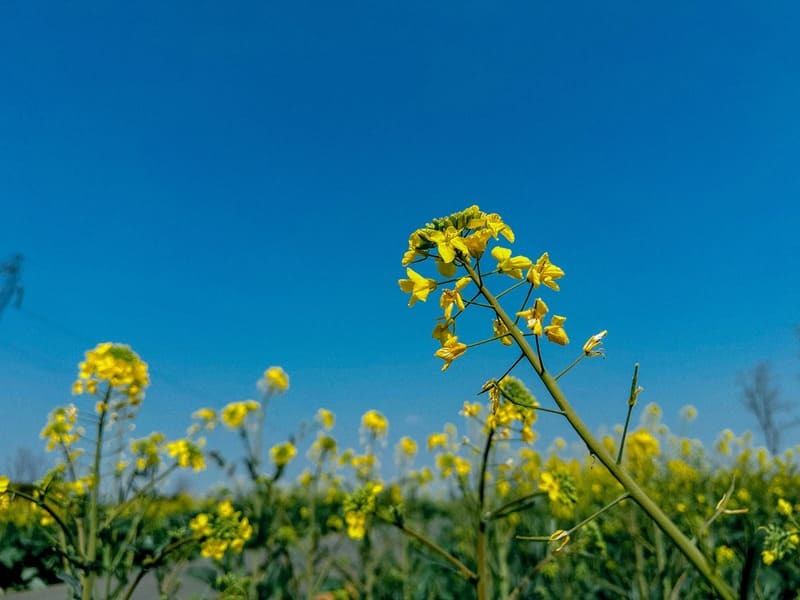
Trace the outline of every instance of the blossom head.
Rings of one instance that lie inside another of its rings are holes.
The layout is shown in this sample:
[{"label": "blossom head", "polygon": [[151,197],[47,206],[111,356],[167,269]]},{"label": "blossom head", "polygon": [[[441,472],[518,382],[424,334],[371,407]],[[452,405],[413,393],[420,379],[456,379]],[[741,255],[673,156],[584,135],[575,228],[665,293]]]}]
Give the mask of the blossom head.
[{"label": "blossom head", "polygon": [[221,418],[223,424],[232,429],[239,429],[244,423],[247,416],[252,413],[260,410],[261,406],[259,403],[253,400],[245,400],[247,401],[231,402],[222,409]]},{"label": "blossom head", "polygon": [[108,384],[109,389],[123,396],[130,405],[138,405],[144,397],[144,392],[149,383],[148,366],[128,345],[106,342],[97,345],[94,349],[86,352],[84,361],[79,364],[78,378],[73,385],[73,394],[96,394],[100,383]]},{"label": "blossom head", "polygon": [[361,424],[363,429],[377,438],[384,437],[388,431],[388,420],[379,412],[375,410],[368,410],[362,417]]},{"label": "blossom head", "polygon": [[293,443],[286,441],[288,442],[281,443],[274,446],[270,449],[270,458],[277,467],[284,467],[297,455],[297,450]]},{"label": "blossom head", "polygon": [[287,391],[289,387],[289,376],[280,366],[271,366],[265,370],[262,379],[259,380],[258,387],[265,393],[283,393]]},{"label": "blossom head", "polygon": [[603,349],[598,347],[601,345],[604,338],[609,331],[604,330],[590,337],[583,346],[583,351],[586,357],[590,357],[603,356],[604,358],[605,353]]}]

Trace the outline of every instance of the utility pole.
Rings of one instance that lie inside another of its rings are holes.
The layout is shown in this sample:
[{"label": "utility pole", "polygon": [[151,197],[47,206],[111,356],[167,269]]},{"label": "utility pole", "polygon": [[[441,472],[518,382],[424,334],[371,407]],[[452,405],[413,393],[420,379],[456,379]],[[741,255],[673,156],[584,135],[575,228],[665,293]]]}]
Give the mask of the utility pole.
[{"label": "utility pole", "polygon": [[17,309],[21,306],[24,290],[21,281],[22,264],[23,256],[20,254],[16,254],[7,261],[0,264],[0,275],[3,279],[0,283],[0,319],[4,310],[11,302],[15,296],[14,305]]}]

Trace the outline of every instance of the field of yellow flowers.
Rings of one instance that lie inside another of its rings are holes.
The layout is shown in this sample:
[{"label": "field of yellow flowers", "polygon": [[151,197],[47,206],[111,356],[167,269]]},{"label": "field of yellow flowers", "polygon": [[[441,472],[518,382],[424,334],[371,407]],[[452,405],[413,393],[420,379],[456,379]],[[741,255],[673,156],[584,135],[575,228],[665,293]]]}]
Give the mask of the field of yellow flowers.
[{"label": "field of yellow flowers", "polygon": [[[558,314],[556,294],[565,272],[544,252],[536,261],[510,250],[516,234],[500,217],[473,206],[411,232],[402,262],[407,274],[398,284],[413,305],[437,295],[441,311],[430,338],[445,370],[466,352],[479,352],[486,343],[513,347],[515,359],[495,379],[474,382],[479,400],[452,407],[460,425],[446,424],[423,439],[401,438],[393,449],[385,445],[390,425],[382,413],[364,406],[358,447],[344,449],[336,439],[336,414],[324,409],[310,416],[301,436],[290,436],[269,448],[261,447],[270,399],[290,391],[289,375],[280,367],[268,367],[257,383],[261,399],[200,408],[188,416],[186,436],[170,440],[159,432],[131,439],[129,426],[147,406],[148,366],[128,345],[103,342],[85,354],[74,385],[75,403],[52,410],[40,435],[57,463],[39,482],[19,482],[0,475],[0,587],[7,590],[66,581],[70,598],[131,598],[144,577],[154,574],[164,598],[180,592],[178,572],[207,582],[220,598],[398,599],[449,598],[796,598],[800,587],[799,534],[800,476],[794,449],[773,457],[744,436],[722,431],[712,448],[672,433],[662,423],[658,405],[639,405],[638,366],[633,368],[626,420],[613,435],[599,438],[587,428],[558,383],[583,362],[603,355],[604,330],[587,337],[569,367],[555,374],[546,369],[548,352],[569,344],[565,315]],[[245,475],[213,497],[168,496],[163,491],[171,475],[181,470],[202,471],[212,461],[232,476],[236,467]],[[545,454],[536,447],[538,418],[544,411],[566,421],[587,451],[577,458],[563,451],[565,439]],[[243,459],[232,459],[206,448],[205,435],[217,427],[240,439]],[[288,480],[287,468],[302,461],[298,477]],[[692,420],[697,412],[687,405],[681,417]],[[475,313],[478,320],[463,322],[465,312]],[[484,330],[472,329],[483,315]]]}]

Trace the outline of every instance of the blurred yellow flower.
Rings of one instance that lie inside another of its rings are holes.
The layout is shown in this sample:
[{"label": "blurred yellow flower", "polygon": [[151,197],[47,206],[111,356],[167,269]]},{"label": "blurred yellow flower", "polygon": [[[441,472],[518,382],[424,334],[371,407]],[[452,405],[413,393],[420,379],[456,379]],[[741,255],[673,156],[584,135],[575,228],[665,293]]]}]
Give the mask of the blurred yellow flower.
[{"label": "blurred yellow flower", "polygon": [[265,370],[263,377],[265,384],[266,391],[281,393],[287,391],[289,387],[289,376],[281,367],[275,366],[271,366]]},{"label": "blurred yellow flower", "polygon": [[278,467],[282,467],[289,463],[297,454],[297,448],[289,441],[277,444],[270,449],[270,457],[273,463]]},{"label": "blurred yellow flower", "polygon": [[411,438],[407,436],[403,436],[399,441],[397,445],[397,450],[400,455],[406,458],[412,458],[416,455],[418,451],[418,447],[416,442]]},{"label": "blurred yellow flower", "polygon": [[791,503],[782,498],[780,498],[777,503],[777,512],[782,515],[787,516],[791,515],[793,509]]},{"label": "blurred yellow flower", "polygon": [[328,431],[332,429],[335,423],[335,416],[333,412],[326,409],[322,408],[317,411],[317,418],[318,422],[322,425],[324,429]]},{"label": "blurred yellow flower", "polygon": [[245,401],[233,402],[228,404],[223,408],[221,418],[223,423],[228,427],[232,429],[237,429],[241,427],[248,414],[258,411],[260,408],[260,404],[253,400],[247,400]]},{"label": "blurred yellow flower", "polygon": [[388,420],[379,412],[375,410],[369,410],[362,416],[361,423],[363,429],[377,437],[382,437],[386,435],[388,430]]}]

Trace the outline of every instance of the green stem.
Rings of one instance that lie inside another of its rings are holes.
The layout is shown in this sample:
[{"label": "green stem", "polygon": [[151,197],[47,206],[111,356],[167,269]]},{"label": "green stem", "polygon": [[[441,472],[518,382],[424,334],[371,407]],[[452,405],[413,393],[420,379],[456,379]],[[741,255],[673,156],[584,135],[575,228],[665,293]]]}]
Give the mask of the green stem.
[{"label": "green stem", "polygon": [[478,600],[488,600],[490,595],[489,577],[490,573],[488,551],[488,523],[483,514],[485,510],[486,480],[488,461],[495,429],[490,428],[486,438],[486,442],[482,454],[478,485],[478,528],[476,542],[476,556],[478,573],[477,586],[477,594]]},{"label": "green stem", "polygon": [[588,448],[601,462],[644,511],[676,545],[721,597],[727,600],[734,600],[734,593],[723,579],[715,573],[703,554],[678,528],[674,523],[635,481],[627,471],[617,464],[614,458],[594,436],[575,411],[553,377],[545,370],[536,352],[489,290],[484,287],[478,274],[469,264],[462,263],[488,303],[492,305],[497,315],[501,319],[535,371],[539,374],[544,385],[559,408],[564,414],[572,427]]},{"label": "green stem", "polygon": [[637,389],[639,364],[636,362],[633,375],[630,394],[628,402],[628,409],[625,423],[621,439],[616,462],[621,465],[625,442],[633,409],[636,404],[636,398],[638,394],[638,387]]},{"label": "green stem", "polygon": [[553,378],[557,381],[558,380],[583,360],[587,355],[583,353]]},{"label": "green stem", "polygon": [[463,578],[473,583],[478,582],[478,575],[466,566],[464,563],[431,540],[423,535],[409,528],[400,520],[394,520],[389,522],[403,532],[440,556],[457,569]]},{"label": "green stem", "polygon": [[[91,472],[92,480],[89,509],[89,528],[87,539],[86,562],[90,565],[89,570],[83,578],[83,600],[91,600],[94,591],[95,571],[94,563],[97,556],[99,513],[100,470],[102,453],[103,435],[107,410],[103,410],[98,420],[93,467]],[[111,395],[112,389],[111,383],[109,383],[102,402],[107,406]]]}]

